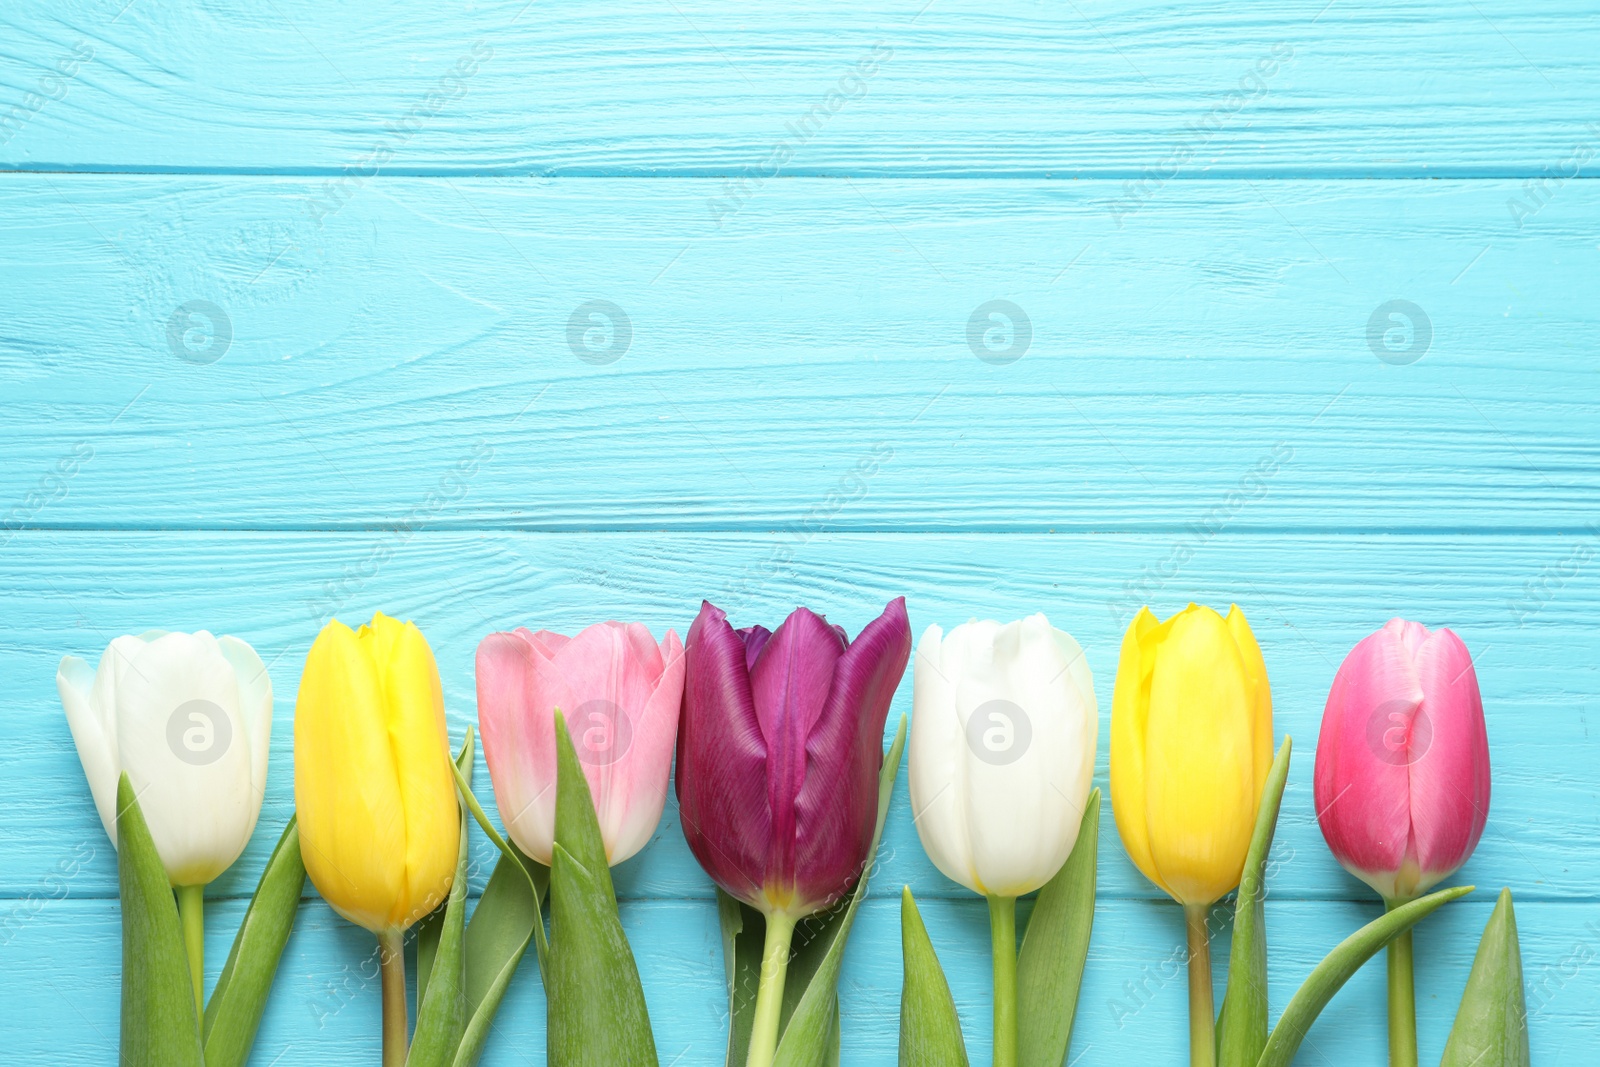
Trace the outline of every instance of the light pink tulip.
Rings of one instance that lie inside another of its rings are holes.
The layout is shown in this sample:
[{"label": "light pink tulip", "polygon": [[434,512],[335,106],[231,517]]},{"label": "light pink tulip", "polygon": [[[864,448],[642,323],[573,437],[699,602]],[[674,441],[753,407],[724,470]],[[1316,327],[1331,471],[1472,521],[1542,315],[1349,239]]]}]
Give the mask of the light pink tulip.
[{"label": "light pink tulip", "polygon": [[1462,641],[1448,628],[1431,632],[1420,624],[1396,618],[1357,644],[1339,667],[1327,701],[1316,756],[1314,792],[1319,824],[1331,850],[1342,865],[1389,901],[1414,898],[1458,869],[1472,853],[1485,827],[1490,799],[1489,753],[1481,697],[1471,658]]},{"label": "light pink tulip", "polygon": [[666,798],[681,706],[685,667],[682,643],[671,629],[659,647],[643,624],[607,622],[588,627],[575,637],[525,629],[491,634],[481,642],[475,657],[480,729],[498,808],[510,836],[525,853],[548,866],[552,857],[556,796],[555,708],[563,714],[593,796],[609,862],[615,866],[644,847],[658,824]]}]

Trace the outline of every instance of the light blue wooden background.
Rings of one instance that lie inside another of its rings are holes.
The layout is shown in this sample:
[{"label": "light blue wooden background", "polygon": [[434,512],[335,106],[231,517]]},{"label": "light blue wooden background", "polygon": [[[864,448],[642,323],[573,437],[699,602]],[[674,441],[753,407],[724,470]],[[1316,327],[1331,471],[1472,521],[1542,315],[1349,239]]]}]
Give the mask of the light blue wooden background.
[{"label": "light blue wooden background", "polygon": [[[1278,729],[1298,740],[1269,906],[1274,1013],[1321,954],[1379,908],[1326,854],[1311,811],[1311,761],[1323,697],[1343,652],[1394,613],[1457,629],[1477,656],[1494,752],[1494,799],[1486,836],[1462,876],[1483,888],[1418,931],[1422,1059],[1436,1062],[1495,889],[1517,893],[1537,1061],[1589,1064],[1600,1049],[1600,747],[1586,719],[1596,711],[1600,440],[1596,427],[1600,189],[1588,179],[1600,137],[1600,7],[1591,0],[1272,0],[1159,4],[1136,0],[558,4],[486,0],[449,14],[417,0],[339,6],[303,0],[14,0],[0,14],[0,609],[6,738],[0,768],[0,1062],[104,1065],[116,1050],[119,947],[114,855],[96,819],[54,691],[55,662],[151,626],[237,633],[269,659],[278,697],[268,799],[251,849],[209,894],[212,976],[264,857],[291,808],[292,703],[307,646],[323,620],[384,610],[417,620],[437,648],[454,735],[475,719],[471,653],[482,634],[521,623],[565,630],[611,616],[685,631],[701,597],[769,624],[802,602],[856,630],[891,596],[906,593],[914,627],[1045,610],[1087,648],[1107,714],[1120,630],[1133,604],[1241,603],[1256,627],[1272,674]],[[842,989],[846,1064],[893,1063],[899,994],[898,888],[913,886],[951,978],[976,1064],[988,1061],[987,931],[981,906],[932,870],[911,827],[901,776],[879,875],[852,942]],[[1180,917],[1127,863],[1105,811],[1098,912],[1072,1056],[1081,1065],[1180,1062],[1185,1034]],[[665,1065],[720,1064],[723,1007],[714,904],[669,809],[654,844],[617,874]],[[377,1062],[378,1006],[368,938],[309,897],[288,949],[253,1063],[285,1066]],[[1382,972],[1372,967],[1331,1003],[1297,1063],[1382,1063]],[[530,966],[500,1016],[485,1064],[543,1063],[543,998]],[[1033,337],[1020,362],[976,359],[967,318],[997,298],[1024,309]],[[567,321],[592,299],[624,308],[633,332],[620,361],[579,360]],[[215,304],[232,334],[173,331],[168,322],[191,300]],[[1393,299],[1421,308],[1410,329],[1369,318]]]}]

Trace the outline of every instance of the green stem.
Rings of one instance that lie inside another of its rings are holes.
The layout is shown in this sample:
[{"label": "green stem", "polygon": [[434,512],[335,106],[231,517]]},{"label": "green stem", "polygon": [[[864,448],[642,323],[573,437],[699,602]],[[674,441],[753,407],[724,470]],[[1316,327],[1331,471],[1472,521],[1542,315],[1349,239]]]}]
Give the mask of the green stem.
[{"label": "green stem", "polygon": [[[1391,1067],[1418,1067],[1413,952],[1413,932],[1409,929],[1390,943],[1387,954],[1389,1048],[1389,1060]],[[1391,911],[1408,901],[1398,899],[1385,901],[1386,911]]]},{"label": "green stem", "polygon": [[1017,955],[1015,912],[1015,898],[990,895],[986,898],[989,906],[992,946],[994,999],[993,1018],[993,1067],[1016,1067],[1018,1038],[1016,969]]},{"label": "green stem", "polygon": [[779,1024],[795,919],[780,911],[766,916],[764,949],[746,1067],[771,1067],[779,1039]]},{"label": "green stem", "polygon": [[404,953],[404,933],[399,930],[390,930],[378,934],[380,961],[382,1001],[382,1067],[405,1067],[409,1032]]},{"label": "green stem", "polygon": [[1206,906],[1184,905],[1187,936],[1190,1030],[1190,1067],[1216,1067],[1215,1019]]},{"label": "green stem", "polygon": [[177,898],[190,971],[198,1020],[204,1018],[204,926],[203,905],[204,885],[177,886]]}]

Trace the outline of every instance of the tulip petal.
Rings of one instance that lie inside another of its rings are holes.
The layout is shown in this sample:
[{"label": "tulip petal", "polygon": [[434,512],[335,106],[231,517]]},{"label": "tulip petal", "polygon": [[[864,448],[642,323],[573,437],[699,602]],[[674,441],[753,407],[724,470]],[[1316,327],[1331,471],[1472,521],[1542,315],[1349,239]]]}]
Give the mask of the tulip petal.
[{"label": "tulip petal", "polygon": [[449,767],[451,759],[440,679],[430,647],[416,626],[409,621],[394,631],[391,639],[379,634],[379,642],[390,641],[390,657],[378,663],[384,692],[388,732],[398,779],[405,831],[405,893],[390,914],[392,927],[404,929],[443,903],[451,887],[459,852],[460,818],[454,782]]},{"label": "tulip petal", "polygon": [[1411,846],[1410,747],[1412,726],[1423,700],[1423,691],[1400,632],[1387,627],[1359,641],[1341,664],[1330,690],[1317,746],[1314,795],[1319,824],[1331,850],[1343,866],[1388,899],[1400,895],[1394,877],[1401,870]]},{"label": "tulip petal", "polygon": [[634,724],[631,743],[620,761],[604,801],[607,810],[604,822],[610,864],[615,865],[633,856],[646,845],[658,826],[664,807],[679,724],[684,683],[685,663],[682,643],[674,631],[669,630],[659,649],[651,640],[654,662],[659,665],[654,684]]},{"label": "tulip petal", "polygon": [[1410,766],[1410,810],[1413,850],[1422,875],[1416,891],[1424,891],[1461,866],[1474,850],[1486,825],[1490,799],[1490,759],[1480,691],[1469,651],[1450,629],[1438,629],[1419,647],[1415,663],[1431,735],[1426,752],[1415,753]]},{"label": "tulip petal", "polygon": [[910,796],[914,824],[928,856],[942,873],[975,893],[981,893],[966,818],[967,765],[963,723],[956,706],[955,687],[943,662],[945,645],[955,646],[965,634],[959,625],[946,640],[939,626],[930,624],[919,642],[913,670],[914,711],[910,740]]},{"label": "tulip petal", "polygon": [[544,864],[550,860],[554,834],[556,773],[552,714],[559,707],[574,738],[612,866],[634,855],[654,833],[664,807],[682,697],[684,666],[681,642],[672,631],[659,646],[644,625],[607,622],[592,625],[571,639],[547,631],[492,634],[480,644],[477,657],[479,712],[486,754],[503,820],[521,849]]},{"label": "tulip petal", "polygon": [[101,821],[114,847],[116,843],[116,789],[120,772],[113,735],[108,736],[99,711],[94,703],[95,673],[84,660],[69,656],[60,661],[57,679],[58,689],[70,730]]},{"label": "tulip petal", "polygon": [[525,639],[530,646],[546,659],[554,659],[565,646],[571,642],[572,638],[562,634],[545,630],[530,631],[525,628],[518,628],[515,633]]},{"label": "tulip petal", "polygon": [[295,718],[295,796],[303,858],[310,878],[335,912],[375,933],[392,927],[388,903],[401,899],[406,886],[404,864],[395,860],[406,855],[406,824],[377,667],[362,649],[356,632],[334,619],[319,634],[308,653],[297,700]]},{"label": "tulip petal", "polygon": [[1075,841],[1089,787],[1090,771],[1079,743],[1088,713],[1071,670],[1083,651],[1068,636],[1064,645],[1042,614],[1001,626],[987,622],[968,624],[971,634],[965,646],[965,661],[956,678],[956,706],[965,723],[960,751],[965,754],[969,787],[965,814],[981,893],[1013,898],[1041,887],[1061,868]]},{"label": "tulip petal", "polygon": [[[580,762],[592,795],[605,842],[615,842],[633,796],[627,786],[640,757],[647,752],[661,760],[671,760],[659,743],[635,753],[644,716],[662,671],[660,651],[646,626],[607,622],[587,627],[562,648],[542,672],[552,683],[546,691],[562,688],[572,695],[558,700],[580,756]],[[666,776],[664,765],[657,782],[649,783],[664,804]],[[658,743],[663,737],[657,728],[651,738]]]},{"label": "tulip petal", "polygon": [[[749,685],[767,751],[767,800],[771,823],[771,845],[767,857],[764,885],[781,893],[794,884],[797,869],[795,852],[800,825],[796,802],[807,776],[807,741],[822,714],[833,684],[835,669],[846,647],[826,621],[808,609],[797,608],[762,647],[749,674]],[[845,789],[854,783],[839,783]]]},{"label": "tulip petal", "polygon": [[131,665],[148,642],[167,635],[165,631],[155,631],[141,636],[124,635],[113,639],[99,660],[91,703],[114,750],[119,732],[116,712],[119,683],[131,669]]},{"label": "tulip petal", "polygon": [[772,636],[772,631],[760,625],[739,629],[737,634],[744,643],[746,670],[752,669],[760,653]]},{"label": "tulip petal", "polygon": [[1242,611],[1235,605],[1231,605],[1225,621],[1234,640],[1254,694],[1253,712],[1254,788],[1258,796],[1264,787],[1274,759],[1271,691],[1264,659],[1257,641]]},{"label": "tulip petal", "polygon": [[678,740],[676,787],[680,808],[680,820],[687,841],[701,867],[729,894],[754,907],[763,906],[763,888],[754,875],[764,870],[772,831],[767,778],[767,746],[748,677],[745,640],[733,631],[722,611],[705,601],[687,637],[684,707],[695,711],[682,717]]},{"label": "tulip petal", "polygon": [[496,802],[508,834],[524,853],[547,866],[551,860],[554,834],[556,784],[553,714],[562,696],[546,693],[542,684],[549,661],[529,631],[521,629],[511,633],[493,633],[484,638],[476,652],[475,669],[480,729]]},{"label": "tulip petal", "polygon": [[1154,863],[1173,896],[1182,904],[1211,904],[1237,884],[1250,841],[1259,795],[1255,790],[1254,717],[1238,712],[1253,707],[1255,695],[1234,639],[1223,619],[1214,610],[1193,605],[1175,618],[1160,644],[1160,655],[1151,679],[1147,744],[1146,817]]},{"label": "tulip petal", "polygon": [[209,633],[169,633],[143,646],[122,676],[117,695],[119,763],[133,787],[172,884],[180,886],[206,885],[232,864],[247,843],[259,810],[259,796],[251,786],[250,739],[239,706],[239,688],[232,668]]},{"label": "tulip petal", "polygon": [[255,794],[254,802],[258,811],[265,792],[271,737],[273,705],[273,692],[268,670],[252,646],[238,638],[226,635],[216,640],[219,650],[233,668],[239,691],[239,705],[249,747],[251,766],[251,781]]},{"label": "tulip petal", "polygon": [[1114,816],[1124,847],[1133,863],[1148,878],[1171,896],[1173,890],[1163,881],[1152,855],[1146,819],[1146,749],[1154,657],[1145,648],[1163,628],[1146,606],[1141,608],[1128,628],[1122,643],[1114,688],[1110,749],[1110,786]]},{"label": "tulip petal", "polygon": [[1406,657],[1414,663],[1423,645],[1429,640],[1430,632],[1423,624],[1401,618],[1390,619],[1382,629],[1391,639],[1396,640],[1403,646]]},{"label": "tulip petal", "polygon": [[880,616],[867,625],[837,660],[825,703],[804,744],[804,780],[794,800],[795,832],[794,863],[797,896],[810,908],[826,907],[842,896],[859,877],[873,831],[885,724],[889,707],[910,657],[911,639],[904,598],[892,599]]}]

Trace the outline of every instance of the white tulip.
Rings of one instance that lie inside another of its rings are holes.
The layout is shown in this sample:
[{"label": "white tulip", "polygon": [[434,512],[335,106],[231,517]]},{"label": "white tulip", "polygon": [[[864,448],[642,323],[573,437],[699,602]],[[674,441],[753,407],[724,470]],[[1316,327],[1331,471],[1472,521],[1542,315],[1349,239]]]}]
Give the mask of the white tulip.
[{"label": "white tulip", "polygon": [[272,714],[272,690],[266,669],[250,645],[234,637],[152,631],[142,635],[116,637],[101,657],[96,671],[78,657],[64,657],[57,674],[58,688],[76,747],[103,825],[115,846],[117,840],[116,800],[119,775],[126,771],[172,886],[202,886],[212,881],[234,862],[246,846],[256,823],[264,791]]},{"label": "white tulip", "polygon": [[925,631],[917,651],[914,674],[914,712],[910,740],[910,796],[917,829],[926,852],[941,872],[974,892],[993,897],[1016,897],[1040,888],[1061,869],[1075,844],[1093,776],[1099,721],[1092,675],[1081,647],[1069,634],[1052,627],[1042,613],[1009,624],[972,620],[945,635],[936,624]]}]

